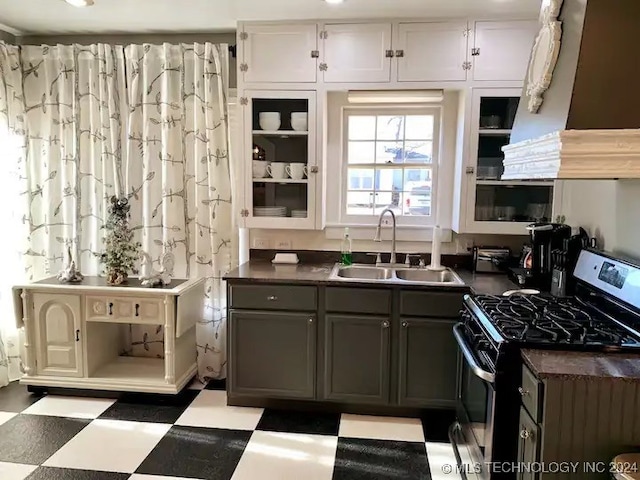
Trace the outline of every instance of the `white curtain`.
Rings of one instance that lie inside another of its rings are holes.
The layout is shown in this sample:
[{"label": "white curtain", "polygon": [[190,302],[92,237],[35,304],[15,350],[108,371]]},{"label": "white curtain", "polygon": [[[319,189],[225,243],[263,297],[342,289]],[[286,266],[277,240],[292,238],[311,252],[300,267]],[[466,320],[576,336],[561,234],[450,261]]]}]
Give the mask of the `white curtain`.
[{"label": "white curtain", "polygon": [[24,244],[21,236],[17,234],[21,229],[22,210],[16,207],[16,199],[20,198],[21,186],[16,180],[24,170],[25,154],[24,119],[22,87],[22,79],[18,47],[0,43],[0,149],[2,161],[0,163],[0,223],[4,231],[0,238],[0,262],[3,272],[0,276],[0,387],[5,386],[8,382],[19,378],[21,369],[19,349],[19,334],[14,317],[11,289],[12,285],[23,280],[20,249]]},{"label": "white curtain", "polygon": [[[176,277],[207,277],[203,319],[197,325],[197,340],[199,371],[201,377],[222,378],[226,377],[226,313],[225,290],[221,278],[231,265],[232,218],[229,154],[227,91],[228,68],[227,45],[202,44],[160,45],[131,45],[125,48],[128,117],[126,121],[127,141],[125,192],[133,198],[131,224],[138,230],[143,247],[156,261],[164,251],[172,251],[176,259]],[[161,354],[162,328],[152,330],[132,327],[131,342],[134,354],[145,354],[140,345],[150,354]]]}]

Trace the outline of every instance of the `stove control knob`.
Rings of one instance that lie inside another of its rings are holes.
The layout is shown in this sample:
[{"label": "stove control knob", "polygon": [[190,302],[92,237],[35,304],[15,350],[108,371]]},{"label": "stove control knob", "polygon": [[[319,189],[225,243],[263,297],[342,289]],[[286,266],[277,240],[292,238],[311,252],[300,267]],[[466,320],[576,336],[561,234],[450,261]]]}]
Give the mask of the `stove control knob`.
[{"label": "stove control knob", "polygon": [[525,429],[524,429],[520,431],[520,437],[523,439],[527,439],[531,437],[531,433],[529,430]]},{"label": "stove control knob", "polygon": [[523,387],[518,387],[518,391],[522,397],[529,395],[529,391],[524,389]]}]

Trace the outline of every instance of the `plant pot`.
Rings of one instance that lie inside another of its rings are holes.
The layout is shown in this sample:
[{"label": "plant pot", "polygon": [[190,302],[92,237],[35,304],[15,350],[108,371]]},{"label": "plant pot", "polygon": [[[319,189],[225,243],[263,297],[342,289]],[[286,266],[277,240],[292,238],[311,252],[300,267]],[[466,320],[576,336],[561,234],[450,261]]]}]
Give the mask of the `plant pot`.
[{"label": "plant pot", "polygon": [[111,270],[107,272],[106,280],[108,285],[114,286],[121,285],[127,282],[128,278],[127,273],[119,270]]}]

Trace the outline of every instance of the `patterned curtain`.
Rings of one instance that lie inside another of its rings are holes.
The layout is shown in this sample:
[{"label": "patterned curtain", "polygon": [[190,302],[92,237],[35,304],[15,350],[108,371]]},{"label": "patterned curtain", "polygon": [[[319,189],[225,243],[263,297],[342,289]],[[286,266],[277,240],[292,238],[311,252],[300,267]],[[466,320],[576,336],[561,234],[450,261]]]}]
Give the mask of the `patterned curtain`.
[{"label": "patterned curtain", "polygon": [[0,387],[20,377],[19,333],[15,325],[11,289],[13,284],[21,281],[22,261],[19,251],[23,246],[22,237],[14,233],[21,231],[22,217],[20,209],[14,208],[21,192],[21,185],[15,181],[23,169],[25,160],[24,116],[19,48],[0,43],[0,150],[3,160],[0,164],[0,223],[3,227],[4,234],[0,236],[0,260],[4,273],[0,278]]},{"label": "patterned curtain", "polygon": [[[138,231],[143,248],[156,262],[163,251],[172,251],[176,259],[176,277],[207,277],[203,320],[197,324],[197,340],[199,371],[201,378],[224,378],[226,374],[226,315],[225,290],[221,277],[231,266],[233,219],[231,204],[227,100],[228,60],[227,45],[202,44],[160,45],[131,45],[125,48],[127,95],[125,190],[133,199],[132,224]],[[132,354],[162,354],[162,327],[154,329],[131,327]]]}]

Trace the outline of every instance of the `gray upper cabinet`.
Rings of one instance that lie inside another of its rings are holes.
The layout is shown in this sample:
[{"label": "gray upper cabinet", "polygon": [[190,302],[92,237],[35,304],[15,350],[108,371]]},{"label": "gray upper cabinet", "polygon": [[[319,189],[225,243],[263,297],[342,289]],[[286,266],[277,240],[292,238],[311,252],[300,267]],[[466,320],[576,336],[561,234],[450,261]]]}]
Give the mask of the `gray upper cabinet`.
[{"label": "gray upper cabinet", "polygon": [[452,331],[455,321],[443,319],[422,319],[402,317],[400,332],[400,349],[398,403],[403,406],[411,406],[441,408],[454,407],[456,399],[457,373],[457,365],[458,357],[456,344]]},{"label": "gray upper cabinet", "polygon": [[387,404],[389,399],[390,361],[390,317],[384,317],[330,314],[326,316],[325,321],[324,390],[325,399],[345,401],[364,404]]},{"label": "gray upper cabinet", "polygon": [[274,397],[313,399],[315,395],[316,341],[316,314],[274,312],[270,313],[232,310],[230,314],[229,377],[229,394]]}]

